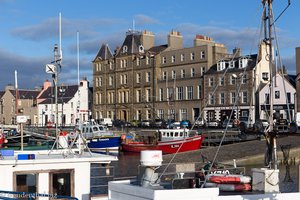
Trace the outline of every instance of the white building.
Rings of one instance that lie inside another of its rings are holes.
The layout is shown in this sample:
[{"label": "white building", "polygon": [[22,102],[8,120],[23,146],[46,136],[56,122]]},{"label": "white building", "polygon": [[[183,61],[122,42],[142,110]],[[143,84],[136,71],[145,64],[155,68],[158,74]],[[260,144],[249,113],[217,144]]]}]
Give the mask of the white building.
[{"label": "white building", "polygon": [[[293,120],[295,115],[295,99],[296,91],[295,86],[293,86],[287,75],[282,76],[281,74],[277,74],[273,80],[274,84],[273,91],[274,91],[273,98],[273,107],[274,111],[279,112],[281,117],[281,118],[290,120],[289,119]],[[269,84],[267,84],[260,90],[259,97],[259,113],[260,119],[268,119],[268,112],[266,112],[270,110],[270,88]]]},{"label": "white building", "polygon": [[[77,120],[84,121],[88,120],[91,114],[92,94],[92,90],[89,89],[89,81],[85,80],[80,81],[80,85],[58,86],[57,110],[58,112],[58,126],[64,125],[63,126],[75,125]],[[42,125],[48,124],[50,123],[55,124],[56,120],[56,115],[55,92],[55,87],[52,87],[50,82],[46,81],[44,84],[44,89],[41,94],[38,98],[38,108],[39,124]]]}]

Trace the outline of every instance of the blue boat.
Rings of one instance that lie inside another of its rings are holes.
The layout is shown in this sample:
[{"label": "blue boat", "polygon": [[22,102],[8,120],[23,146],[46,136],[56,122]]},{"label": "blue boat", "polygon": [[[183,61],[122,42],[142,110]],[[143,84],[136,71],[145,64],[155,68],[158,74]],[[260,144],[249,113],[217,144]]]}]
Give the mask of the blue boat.
[{"label": "blue boat", "polygon": [[[80,132],[85,139],[88,147],[91,151],[96,152],[107,152],[105,153],[112,152],[118,152],[121,145],[121,136],[117,135],[116,136],[113,132],[109,131],[107,127],[103,125],[97,124],[95,121],[91,120],[92,121],[87,121],[76,126],[76,130]],[[72,132],[70,137],[72,137],[72,134],[74,134],[73,138],[74,136],[75,138],[76,134]]]}]

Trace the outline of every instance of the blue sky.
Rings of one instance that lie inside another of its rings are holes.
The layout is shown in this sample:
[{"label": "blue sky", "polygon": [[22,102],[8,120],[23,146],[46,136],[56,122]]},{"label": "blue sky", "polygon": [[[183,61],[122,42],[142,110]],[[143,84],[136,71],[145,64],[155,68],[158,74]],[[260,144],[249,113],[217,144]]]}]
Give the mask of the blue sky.
[{"label": "blue sky", "polygon": [[[60,11],[62,16],[62,38],[63,66],[59,78],[60,84],[77,84],[77,53],[76,49],[77,31],[79,32],[80,54],[80,77],[87,77],[92,85],[92,61],[95,57],[102,43],[108,43],[112,51],[122,44],[126,31],[133,28],[133,19],[135,23],[135,30],[150,30],[155,34],[156,44],[167,44],[167,34],[172,30],[178,30],[183,35],[185,47],[190,47],[196,33],[212,37],[215,41],[225,44],[230,53],[234,47],[241,47],[243,54],[252,54],[257,52],[262,9],[261,0],[212,0],[208,1],[200,0],[154,0],[150,1],[130,0],[116,0],[112,1],[90,0],[0,0],[0,91],[8,84],[14,84],[14,71],[18,70],[18,82],[19,88],[29,89],[42,85],[45,79],[51,80],[51,76],[45,72],[45,65],[53,60],[53,45],[59,43],[58,24],[58,18]],[[300,0],[292,0],[291,6],[276,23],[276,30],[279,42],[280,52],[283,63],[289,70],[289,74],[295,74],[295,48],[300,46],[300,27],[298,23],[300,19],[299,9],[300,5]],[[274,16],[278,16],[287,4],[288,0],[274,0]]]}]

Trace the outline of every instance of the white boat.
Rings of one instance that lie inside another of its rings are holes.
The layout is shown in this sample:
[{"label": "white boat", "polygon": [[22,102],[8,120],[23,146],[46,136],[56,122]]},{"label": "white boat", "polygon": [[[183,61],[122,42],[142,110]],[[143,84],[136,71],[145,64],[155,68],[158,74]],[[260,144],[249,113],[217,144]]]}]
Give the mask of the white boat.
[{"label": "white boat", "polygon": [[[111,177],[113,169],[110,167],[110,163],[118,160],[115,156],[99,154],[66,148],[66,149],[46,151],[23,151],[1,150],[0,171],[1,180],[0,185],[1,190],[0,197],[13,197],[18,195],[18,197],[28,197],[28,195],[41,195],[38,199],[49,199],[48,197],[60,198],[57,196],[70,196],[85,200],[91,199],[97,193],[96,190],[99,173],[101,172],[103,177]],[[102,187],[106,187],[107,181]],[[16,191],[14,192],[5,192],[7,191]],[[96,167],[96,170],[92,170]]]},{"label": "white boat", "polygon": [[[121,136],[117,135],[116,136],[113,132],[109,131],[107,127],[103,125],[97,124],[95,121],[91,120],[92,121],[87,121],[83,123],[76,126],[76,130],[80,130],[79,131],[86,140],[88,145],[89,149],[94,152],[110,152],[117,153],[121,144]],[[69,137],[73,138],[76,137],[77,133],[76,131],[71,133],[70,132]]]}]

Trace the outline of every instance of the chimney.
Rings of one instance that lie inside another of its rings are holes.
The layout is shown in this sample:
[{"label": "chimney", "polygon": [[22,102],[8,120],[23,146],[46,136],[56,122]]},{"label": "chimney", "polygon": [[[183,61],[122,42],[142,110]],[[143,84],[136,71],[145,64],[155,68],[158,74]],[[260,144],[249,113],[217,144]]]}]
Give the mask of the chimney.
[{"label": "chimney", "polygon": [[236,57],[240,57],[241,55],[241,49],[237,47],[236,46],[233,50],[233,56]]},{"label": "chimney", "polygon": [[296,95],[297,111],[295,112],[300,112],[300,74],[299,76],[300,70],[300,47],[297,47],[296,50]]},{"label": "chimney", "polygon": [[180,32],[172,30],[168,36],[168,48],[173,49],[179,49],[183,48],[183,38],[180,33]]},{"label": "chimney", "polygon": [[195,39],[194,40],[194,46],[198,46],[209,45],[213,46],[215,43],[213,39],[213,38],[207,36],[201,35],[196,35]]},{"label": "chimney", "polygon": [[146,50],[147,50],[154,46],[155,38],[154,34],[152,32],[145,30],[144,30],[141,35],[141,43],[145,49]]},{"label": "chimney", "polygon": [[51,83],[48,79],[44,82],[43,86],[43,90],[47,90],[47,88],[51,87],[52,84]]}]

